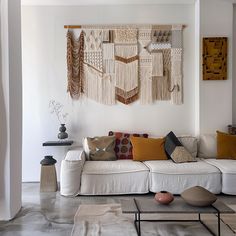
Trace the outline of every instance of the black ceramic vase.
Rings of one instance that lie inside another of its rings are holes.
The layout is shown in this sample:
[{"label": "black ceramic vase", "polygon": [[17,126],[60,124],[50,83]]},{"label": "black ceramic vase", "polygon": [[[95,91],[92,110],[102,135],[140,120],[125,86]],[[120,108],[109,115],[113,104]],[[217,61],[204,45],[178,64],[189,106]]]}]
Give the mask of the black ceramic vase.
[{"label": "black ceramic vase", "polygon": [[48,155],[46,156],[45,156],[43,160],[41,160],[40,164],[43,165],[54,165],[57,161],[52,157],[54,156]]},{"label": "black ceramic vase", "polygon": [[66,133],[66,129],[65,124],[61,124],[60,128],[59,129],[60,133],[58,135],[58,139],[64,139],[68,138],[68,134]]}]

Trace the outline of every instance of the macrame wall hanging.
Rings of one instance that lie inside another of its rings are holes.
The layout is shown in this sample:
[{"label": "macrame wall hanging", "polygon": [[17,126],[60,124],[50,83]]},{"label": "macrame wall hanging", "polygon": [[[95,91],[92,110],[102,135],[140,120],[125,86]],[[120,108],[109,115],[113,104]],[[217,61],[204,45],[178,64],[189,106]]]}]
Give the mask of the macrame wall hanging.
[{"label": "macrame wall hanging", "polygon": [[158,100],[170,100],[174,104],[183,104],[182,67],[182,55],[183,51],[182,38],[183,25],[82,25],[80,36],[76,38],[72,29],[69,29],[67,33],[67,63],[68,91],[73,99],[78,99],[83,95],[100,103],[110,105],[114,104],[118,101],[125,104],[129,104],[139,99],[142,104],[150,104]]}]

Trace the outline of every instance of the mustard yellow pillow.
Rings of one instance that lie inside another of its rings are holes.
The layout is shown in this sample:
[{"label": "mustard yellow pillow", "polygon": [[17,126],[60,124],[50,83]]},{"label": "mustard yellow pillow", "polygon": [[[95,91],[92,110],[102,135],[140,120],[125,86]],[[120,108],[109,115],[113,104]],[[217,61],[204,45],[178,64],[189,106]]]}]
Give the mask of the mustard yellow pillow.
[{"label": "mustard yellow pillow", "polygon": [[164,148],[165,139],[163,138],[153,139],[155,138],[130,137],[133,148],[133,160],[138,161],[157,160],[166,160],[168,159],[166,154]]},{"label": "mustard yellow pillow", "polygon": [[218,131],[217,132],[217,159],[236,159],[236,135],[232,135]]}]

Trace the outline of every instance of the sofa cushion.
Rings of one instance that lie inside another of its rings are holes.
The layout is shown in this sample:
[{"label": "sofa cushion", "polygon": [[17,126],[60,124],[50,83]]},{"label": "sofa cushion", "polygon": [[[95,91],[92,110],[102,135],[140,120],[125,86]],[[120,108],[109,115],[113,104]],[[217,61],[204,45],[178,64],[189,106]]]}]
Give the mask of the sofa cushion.
[{"label": "sofa cushion", "polygon": [[143,162],[150,170],[150,172],[157,173],[162,173],[174,175],[177,174],[195,174],[199,175],[211,173],[219,173],[219,170],[213,166],[205,162],[198,159],[198,162],[182,163],[178,164],[174,163],[170,160],[164,161],[147,161]]},{"label": "sofa cushion", "polygon": [[148,138],[148,134],[132,134],[119,132],[109,131],[109,136],[114,136],[116,137],[115,152],[118,160],[119,159],[133,159],[132,149],[132,145],[130,139],[130,137],[134,136],[135,137],[141,137]]},{"label": "sofa cushion", "polygon": [[91,138],[89,137],[85,138],[83,144],[86,155],[88,159],[88,160],[97,161],[111,161],[116,160],[116,156],[114,151],[115,143],[115,137],[113,136],[103,136],[101,137],[97,137]]},{"label": "sofa cushion", "polygon": [[162,190],[168,191],[174,194],[181,194],[184,190],[194,186],[201,186],[214,193],[220,193],[222,188],[221,181],[221,173],[218,168],[203,161],[198,159],[198,162],[181,163],[177,164],[170,160],[162,161],[145,161],[144,163],[150,170],[150,176],[149,180],[150,184],[150,191],[155,192],[164,191]]},{"label": "sofa cushion", "polygon": [[212,158],[217,156],[217,147],[216,134],[204,134],[200,136],[199,143],[199,151],[198,156],[204,158]]},{"label": "sofa cushion", "polygon": [[103,161],[86,161],[84,167],[83,172],[81,178],[81,190],[80,194],[85,195],[100,195],[123,194],[134,194],[149,193],[149,170],[142,162],[138,162],[130,160],[118,160],[113,162]]},{"label": "sofa cushion", "polygon": [[175,163],[179,163],[196,161],[196,160],[190,153],[182,144],[172,131],[165,137],[165,150],[166,152],[169,156]]},{"label": "sofa cushion", "polygon": [[236,160],[232,160],[216,159],[204,159],[204,161],[214,166],[219,169],[222,173],[222,192],[226,194],[229,194],[236,195]]},{"label": "sofa cushion", "polygon": [[228,159],[224,160],[225,159],[208,159],[204,160],[204,161],[218,168],[222,173],[231,174],[236,174],[236,160],[232,160]]},{"label": "sofa cushion", "polygon": [[217,158],[220,159],[235,159],[236,161],[236,135],[232,135],[218,131],[217,132]]},{"label": "sofa cushion", "polygon": [[135,137],[131,137],[131,141],[133,148],[133,160],[137,161],[154,160],[167,160],[167,157],[164,148],[165,139],[163,138],[147,138]]},{"label": "sofa cushion", "polygon": [[88,174],[101,174],[101,175],[121,173],[128,173],[142,171],[149,171],[149,170],[142,162],[130,160],[118,160],[113,162],[107,161],[86,161],[83,169],[83,173]]}]

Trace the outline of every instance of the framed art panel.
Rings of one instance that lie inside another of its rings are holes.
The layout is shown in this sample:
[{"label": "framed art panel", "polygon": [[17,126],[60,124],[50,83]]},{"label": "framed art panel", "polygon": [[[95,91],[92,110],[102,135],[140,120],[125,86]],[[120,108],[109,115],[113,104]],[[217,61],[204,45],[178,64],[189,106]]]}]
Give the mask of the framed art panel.
[{"label": "framed art panel", "polygon": [[203,38],[203,80],[226,80],[227,78],[227,37],[205,37],[207,38]]}]

